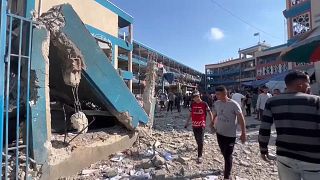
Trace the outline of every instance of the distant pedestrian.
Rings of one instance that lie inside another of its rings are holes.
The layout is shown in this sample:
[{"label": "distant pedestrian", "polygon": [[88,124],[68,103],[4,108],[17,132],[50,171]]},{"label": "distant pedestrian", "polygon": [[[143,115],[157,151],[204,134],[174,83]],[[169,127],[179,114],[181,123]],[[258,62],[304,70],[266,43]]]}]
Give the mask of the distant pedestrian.
[{"label": "distant pedestrian", "polygon": [[259,138],[260,150],[262,159],[268,161],[268,144],[270,137],[271,127],[274,122],[277,133],[276,139],[277,153],[277,163],[279,176],[280,180],[320,180],[320,97],[318,96],[306,94],[310,86],[309,76],[299,71],[292,71],[285,78],[285,82],[288,90],[284,93],[269,99],[266,104],[259,132]]},{"label": "distant pedestrian", "polygon": [[231,174],[232,166],[232,162],[233,160],[232,155],[236,139],[236,132],[238,122],[241,128],[241,134],[240,139],[243,144],[246,140],[246,135],[245,122],[243,114],[240,105],[235,101],[227,97],[227,90],[224,86],[220,86],[216,88],[216,94],[218,101],[214,102],[213,119],[217,117],[217,121],[212,121],[211,126],[216,129],[217,139],[221,152],[224,158],[225,163],[224,170],[224,179],[229,179]]},{"label": "distant pedestrian", "polygon": [[168,98],[169,102],[168,103],[167,111],[168,113],[170,109],[172,113],[175,99],[175,94],[173,92],[169,92],[168,94]]},{"label": "distant pedestrian", "polygon": [[159,100],[160,98],[160,108],[162,111],[165,107],[165,104],[167,100],[167,94],[165,93],[161,93],[160,96]]},{"label": "distant pedestrian", "polygon": [[177,107],[177,111],[180,112],[181,112],[181,103],[182,97],[181,93],[177,93],[177,95],[175,97],[175,106]]},{"label": "distant pedestrian", "polygon": [[252,101],[252,97],[250,93],[248,91],[246,95],[245,97],[246,97],[244,101],[246,110],[246,116],[251,116],[251,109],[252,105],[251,107]]},{"label": "distant pedestrian", "polygon": [[207,93],[205,93],[204,95],[203,93],[203,97],[202,100],[207,103],[210,108],[211,109],[213,105],[213,100],[211,95]]},{"label": "distant pedestrian", "polygon": [[240,106],[241,108],[243,104],[244,103],[242,103],[245,98],[246,97],[242,94],[237,90],[236,89],[236,93],[233,94],[231,98],[233,100],[237,102]]},{"label": "distant pedestrian", "polygon": [[255,90],[252,95],[252,107],[254,111],[253,110],[253,114],[256,114],[257,113],[256,108],[256,106],[258,98],[258,94]]},{"label": "distant pedestrian", "polygon": [[206,117],[207,111],[209,114],[211,119],[209,120],[213,121],[212,117],[213,119],[212,113],[207,103],[201,100],[199,92],[194,92],[193,97],[194,102],[191,105],[191,112],[189,117],[185,125],[186,129],[189,125],[190,120],[192,120],[192,125],[195,138],[197,143],[198,149],[198,155],[197,162],[200,163],[202,162],[203,147],[204,141],[204,135],[206,123]]},{"label": "distant pedestrian", "polygon": [[261,88],[263,93],[261,93],[258,97],[256,108],[258,111],[259,116],[258,116],[260,121],[261,121],[263,112],[265,108],[265,105],[268,99],[272,97],[272,95],[268,93],[268,87],[264,86]]}]

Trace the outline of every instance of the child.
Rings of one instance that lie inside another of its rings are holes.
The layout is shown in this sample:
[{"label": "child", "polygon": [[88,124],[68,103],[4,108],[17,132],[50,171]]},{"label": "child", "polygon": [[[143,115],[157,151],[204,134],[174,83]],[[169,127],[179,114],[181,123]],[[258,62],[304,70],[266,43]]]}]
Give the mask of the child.
[{"label": "child", "polygon": [[192,119],[192,125],[194,134],[198,147],[198,155],[197,162],[200,163],[202,162],[203,145],[204,139],[204,135],[206,123],[206,117],[207,111],[209,114],[211,119],[209,120],[212,120],[212,113],[207,103],[201,100],[199,92],[195,92],[193,95],[193,102],[191,105],[191,112],[189,117],[185,125],[186,129],[189,125],[190,119]]}]

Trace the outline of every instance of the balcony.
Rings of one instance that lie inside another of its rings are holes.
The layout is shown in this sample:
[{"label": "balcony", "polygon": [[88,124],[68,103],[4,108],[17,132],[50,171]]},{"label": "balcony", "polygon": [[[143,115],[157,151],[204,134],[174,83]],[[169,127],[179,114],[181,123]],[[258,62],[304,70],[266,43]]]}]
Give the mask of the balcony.
[{"label": "balcony", "polygon": [[247,67],[243,69],[242,72],[244,71],[248,71],[255,70],[255,67]]},{"label": "balcony", "polygon": [[256,77],[254,76],[250,77],[245,77],[241,79],[242,82],[249,81],[257,80],[256,79]]},{"label": "balcony", "polygon": [[228,75],[240,73],[240,68],[232,68],[226,71],[222,71],[208,74],[207,73],[207,77],[217,77],[225,75]]},{"label": "balcony", "polygon": [[220,80],[216,81],[214,80],[210,80],[206,82],[211,85],[222,85],[236,83],[239,81],[235,80]]},{"label": "balcony", "polygon": [[236,69],[227,70],[229,71],[224,71],[220,72],[220,75],[228,75],[240,73],[240,68],[234,68]]},{"label": "balcony", "polygon": [[[133,56],[133,60],[132,58],[133,63],[138,64],[142,66],[147,66],[147,59],[134,55]],[[124,61],[128,61],[128,56],[121,54],[119,54],[118,59]]]},{"label": "balcony", "polygon": [[222,75],[220,74],[216,72],[217,73],[213,73],[207,74],[207,77],[220,77]]}]

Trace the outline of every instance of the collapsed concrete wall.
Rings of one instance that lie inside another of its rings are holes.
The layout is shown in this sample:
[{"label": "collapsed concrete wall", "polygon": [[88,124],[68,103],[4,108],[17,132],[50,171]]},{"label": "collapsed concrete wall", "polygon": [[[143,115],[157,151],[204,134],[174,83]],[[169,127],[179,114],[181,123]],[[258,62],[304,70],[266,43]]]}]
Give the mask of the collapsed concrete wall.
[{"label": "collapsed concrete wall", "polygon": [[[100,99],[104,107],[124,125],[129,129],[133,130],[140,123],[148,123],[148,117],[144,110],[139,105],[133,94],[129,91],[126,85],[98,45],[96,41],[87,30],[82,22],[70,5],[62,5],[54,7],[50,10],[42,15],[41,20],[51,32],[51,41],[54,46],[59,52],[60,60],[61,60],[65,83],[73,86],[73,81],[68,81],[69,79],[77,81],[80,79],[78,78],[67,77],[68,75],[79,71],[80,66],[82,69],[82,78],[88,83],[88,87],[94,90],[93,94]],[[84,64],[86,64],[86,69],[84,69]],[[75,58],[78,61],[74,61]]]}]

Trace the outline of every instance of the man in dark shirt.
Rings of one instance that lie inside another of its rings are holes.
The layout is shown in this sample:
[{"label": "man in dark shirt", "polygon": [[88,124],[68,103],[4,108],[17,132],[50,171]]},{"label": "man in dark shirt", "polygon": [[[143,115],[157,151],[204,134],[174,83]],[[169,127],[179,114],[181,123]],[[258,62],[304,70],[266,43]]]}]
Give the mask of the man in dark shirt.
[{"label": "man in dark shirt", "polygon": [[272,124],[275,123],[277,134],[276,144],[277,148],[277,161],[279,176],[280,180],[320,180],[320,96],[305,94],[310,87],[310,81],[308,76],[302,72],[298,71],[290,72],[285,78],[285,81],[287,88],[286,92],[277,96],[268,99],[265,107],[259,133],[259,141],[262,160],[268,160],[268,144],[270,137],[270,133]]}]

